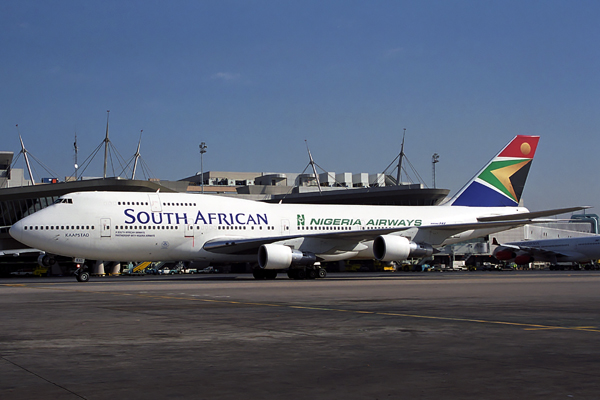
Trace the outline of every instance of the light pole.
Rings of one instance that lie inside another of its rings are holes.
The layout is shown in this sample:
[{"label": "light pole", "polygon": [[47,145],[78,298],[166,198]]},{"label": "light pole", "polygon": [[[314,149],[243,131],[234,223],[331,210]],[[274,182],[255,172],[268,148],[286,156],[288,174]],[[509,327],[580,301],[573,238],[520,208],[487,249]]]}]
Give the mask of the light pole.
[{"label": "light pole", "polygon": [[439,161],[439,155],[436,153],[435,152],[432,156],[432,164],[433,174],[432,172],[433,178],[433,186],[434,190],[436,188],[435,173],[435,166]]},{"label": "light pole", "polygon": [[201,144],[199,145],[201,157],[201,179],[202,193],[204,193],[204,184],[203,165],[203,157],[204,153],[206,153],[207,146],[205,142],[201,142]]}]

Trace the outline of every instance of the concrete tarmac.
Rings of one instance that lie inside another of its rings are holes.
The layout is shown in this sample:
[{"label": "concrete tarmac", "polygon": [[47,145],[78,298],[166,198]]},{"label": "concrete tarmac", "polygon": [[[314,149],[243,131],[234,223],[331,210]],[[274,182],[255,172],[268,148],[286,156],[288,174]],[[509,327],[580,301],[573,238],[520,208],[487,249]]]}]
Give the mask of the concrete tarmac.
[{"label": "concrete tarmac", "polygon": [[74,278],[0,279],[0,399],[12,399],[382,399],[600,399],[600,273],[595,271],[506,272],[331,274],[324,280],[296,281],[283,278],[272,281],[256,281],[249,275],[93,278],[89,283],[77,283]]}]

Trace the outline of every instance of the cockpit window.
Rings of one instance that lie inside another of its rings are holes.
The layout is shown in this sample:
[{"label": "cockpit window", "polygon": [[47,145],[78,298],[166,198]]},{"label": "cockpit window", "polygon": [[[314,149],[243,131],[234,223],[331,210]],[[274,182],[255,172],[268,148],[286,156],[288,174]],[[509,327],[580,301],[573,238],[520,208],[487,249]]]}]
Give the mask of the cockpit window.
[{"label": "cockpit window", "polygon": [[53,204],[65,203],[69,204],[73,204],[73,202],[71,198],[58,198]]}]

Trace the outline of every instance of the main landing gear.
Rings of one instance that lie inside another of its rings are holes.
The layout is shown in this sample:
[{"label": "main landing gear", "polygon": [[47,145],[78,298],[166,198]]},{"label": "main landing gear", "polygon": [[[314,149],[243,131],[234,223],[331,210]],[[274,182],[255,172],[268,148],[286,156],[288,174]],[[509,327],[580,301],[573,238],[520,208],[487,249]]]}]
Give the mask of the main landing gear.
[{"label": "main landing gear", "polygon": [[307,279],[315,279],[319,278],[321,279],[326,277],[327,273],[325,269],[320,267],[315,267],[313,268],[289,268],[287,274],[290,279],[300,280]]},{"label": "main landing gear", "polygon": [[[299,268],[290,268],[287,270],[287,274],[290,279],[300,280],[307,279],[321,279],[326,277],[327,273],[325,269],[318,266],[313,267]],[[253,271],[253,275],[255,279],[260,280],[271,280],[276,279],[278,272],[282,272],[279,270],[266,270],[259,268],[254,268]]]},{"label": "main landing gear", "polygon": [[267,270],[259,268],[255,268],[254,270],[253,268],[253,275],[255,279],[260,280],[273,280],[276,278],[278,270]]}]

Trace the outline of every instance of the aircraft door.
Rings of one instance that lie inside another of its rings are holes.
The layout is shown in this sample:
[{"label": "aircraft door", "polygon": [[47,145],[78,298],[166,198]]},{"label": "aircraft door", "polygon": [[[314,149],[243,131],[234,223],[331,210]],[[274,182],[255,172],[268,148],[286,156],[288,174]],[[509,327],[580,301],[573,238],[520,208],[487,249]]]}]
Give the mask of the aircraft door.
[{"label": "aircraft door", "polygon": [[111,222],[110,218],[102,218],[101,221],[101,237],[111,237],[111,231],[112,233],[111,226]]},{"label": "aircraft door", "polygon": [[281,221],[281,234],[284,235],[289,235],[290,233],[290,224],[289,220],[285,219]]},{"label": "aircraft door", "polygon": [[151,207],[151,211],[154,212],[161,212],[162,210],[160,199],[158,194],[156,193],[154,194],[150,194],[148,195],[149,199],[149,203]]},{"label": "aircraft door", "polygon": [[195,235],[195,226],[191,224],[187,224],[185,225],[184,236],[187,237],[194,237]]}]

